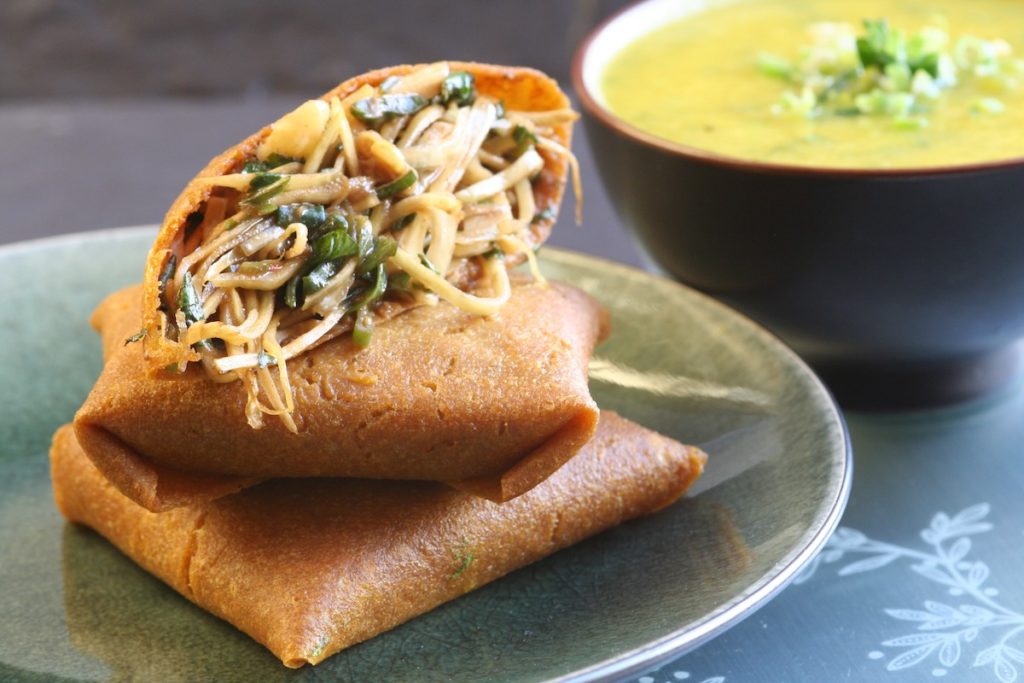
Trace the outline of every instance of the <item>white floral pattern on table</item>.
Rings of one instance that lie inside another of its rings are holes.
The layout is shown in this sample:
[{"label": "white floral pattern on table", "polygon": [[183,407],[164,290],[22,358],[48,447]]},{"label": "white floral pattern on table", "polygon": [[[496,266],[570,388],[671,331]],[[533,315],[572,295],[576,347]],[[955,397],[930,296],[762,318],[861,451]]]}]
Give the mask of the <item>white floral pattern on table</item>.
[{"label": "white floral pattern on table", "polygon": [[[805,584],[825,565],[841,565],[835,575],[842,577],[878,570],[900,560],[910,562],[909,569],[944,593],[942,599],[925,600],[920,609],[903,607],[878,609],[893,619],[915,625],[912,632],[885,640],[880,644],[891,651],[873,650],[866,655],[873,660],[885,660],[886,671],[897,672],[914,667],[932,667],[930,673],[937,678],[945,677],[955,667],[982,667],[988,669],[994,683],[1024,683],[1024,614],[999,602],[999,590],[989,585],[990,571],[988,564],[971,556],[972,545],[971,536],[991,531],[994,527],[988,519],[991,505],[981,502],[952,515],[938,511],[919,535],[926,547],[920,549],[871,539],[861,531],[847,527],[839,527],[822,550],[794,580],[794,584]],[[727,683],[724,675],[701,679],[670,665],[665,670],[639,677],[635,683]]]},{"label": "white floral pattern on table", "polygon": [[880,569],[898,560],[911,561],[910,570],[943,588],[945,593],[957,601],[926,600],[922,609],[892,608],[883,610],[892,618],[917,624],[915,632],[883,641],[881,646],[901,650],[893,655],[875,649],[867,655],[874,660],[892,656],[885,665],[888,671],[897,671],[923,664],[932,664],[932,676],[942,677],[972,654],[974,667],[988,667],[999,683],[1015,683],[1024,669],[1024,615],[999,603],[997,589],[986,585],[991,571],[986,563],[970,557],[972,543],[970,536],[990,531],[993,525],[986,520],[991,507],[983,503],[966,508],[953,516],[940,512],[934,515],[928,528],[919,534],[928,549],[920,550],[874,540],[854,528],[840,527],[819,554],[794,582],[803,584],[823,565],[853,559],[836,571],[839,577]]},{"label": "white floral pattern on table", "polygon": [[[675,683],[679,681],[686,681],[689,683],[725,683],[725,677],[721,676],[715,676],[699,680],[693,677],[688,671],[677,670],[671,673],[671,677],[663,679],[665,683]],[[650,675],[641,676],[635,683],[658,683],[664,674],[657,677]]]}]

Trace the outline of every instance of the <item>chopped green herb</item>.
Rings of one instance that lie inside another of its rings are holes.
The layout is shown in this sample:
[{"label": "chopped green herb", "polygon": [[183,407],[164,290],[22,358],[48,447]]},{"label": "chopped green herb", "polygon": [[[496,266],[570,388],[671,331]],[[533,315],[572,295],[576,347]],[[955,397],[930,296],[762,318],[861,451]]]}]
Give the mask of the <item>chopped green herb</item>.
[{"label": "chopped green herb", "polygon": [[265,368],[277,365],[277,358],[274,356],[262,350],[260,350],[257,356],[257,364],[259,368]]},{"label": "chopped green herb", "polygon": [[906,131],[920,130],[928,126],[928,119],[920,116],[898,116],[892,120],[892,125],[899,130],[908,130]]},{"label": "chopped green herb", "polygon": [[[247,197],[240,202],[241,205],[253,209],[257,215],[265,215],[275,211],[277,207],[270,203],[271,199],[282,191],[286,186],[289,180],[288,176],[275,176],[279,179],[269,185],[249,194]],[[273,174],[262,174],[265,175],[275,175]]]},{"label": "chopped green herb", "polygon": [[375,269],[373,276],[373,286],[363,292],[358,299],[357,306],[362,307],[370,305],[382,298],[388,286],[388,279],[384,265],[380,264]]},{"label": "chopped green herb", "polygon": [[372,314],[367,307],[362,307],[357,310],[354,324],[352,334],[353,341],[359,346],[364,348],[369,345],[372,338],[374,324]]},{"label": "chopped green herb", "polygon": [[327,233],[316,239],[312,245],[311,263],[314,265],[358,254],[358,246],[346,229],[338,229]]},{"label": "chopped green herb", "polygon": [[988,97],[979,99],[972,103],[972,111],[976,113],[991,114],[999,114],[1005,112],[1005,105],[1000,99]]},{"label": "chopped green herb", "polygon": [[376,266],[373,276],[373,285],[361,293],[352,305],[357,310],[353,330],[353,339],[357,345],[364,347],[369,344],[372,334],[374,325],[371,307],[377,301],[382,298],[389,285],[388,277],[383,262]]},{"label": "chopped green herb", "polygon": [[890,31],[887,20],[882,19],[878,20],[865,20],[863,24],[866,31],[865,35],[857,38],[856,42],[858,54],[862,65],[866,68],[874,66],[882,70],[889,64],[905,60],[905,46],[898,32]]},{"label": "chopped green herb", "polygon": [[793,64],[788,60],[775,54],[767,53],[760,53],[757,57],[757,65],[760,71],[765,75],[785,80],[789,80],[793,75],[795,68]]},{"label": "chopped green herb", "polygon": [[439,271],[429,259],[426,254],[420,253],[419,255],[419,259],[422,265],[423,265],[436,274],[440,275]]},{"label": "chopped green herb", "polygon": [[379,199],[386,199],[412,186],[417,180],[417,174],[412,168],[406,173],[397,179],[386,184],[376,189],[376,194]]},{"label": "chopped green herb", "polygon": [[[916,32],[906,33],[893,27],[884,19],[864,20],[862,35],[856,35],[855,29],[845,24],[826,23],[811,25],[814,44],[804,48],[800,60],[793,63],[775,55],[761,54],[757,66],[765,74],[792,82],[800,89],[784,92],[774,111],[812,118],[824,115],[843,116],[869,115],[890,117],[895,128],[915,130],[927,125],[926,116],[944,92],[971,78],[982,88],[992,86],[994,93],[1016,79],[1012,49],[1003,40],[986,40],[964,35],[951,46],[948,31],[929,25]],[[973,103],[972,111],[989,113],[989,105]],[[992,114],[1000,105],[992,105]]]},{"label": "chopped green herb", "polygon": [[400,77],[393,75],[388,77],[380,84],[379,89],[380,93],[385,93],[389,91],[400,81]]},{"label": "chopped green herb", "polygon": [[341,261],[326,261],[313,268],[307,275],[302,278],[302,292],[307,296],[312,294],[324,288],[333,276],[337,274],[341,267]]},{"label": "chopped green herb", "polygon": [[406,292],[411,291],[414,284],[411,277],[407,272],[399,271],[389,277],[388,284],[388,289],[397,291]]},{"label": "chopped green herb", "polygon": [[251,276],[260,276],[278,270],[283,267],[282,261],[278,259],[265,259],[267,260],[245,261],[239,264],[236,272],[242,275]]},{"label": "chopped green herb", "polygon": [[862,113],[878,115],[878,114],[891,115],[898,117],[907,117],[914,103],[913,94],[902,92],[887,93],[877,89],[855,97],[855,104]]},{"label": "chopped green herb", "polygon": [[358,273],[363,274],[375,270],[397,252],[397,242],[393,239],[385,235],[381,235],[374,239],[372,251],[362,260],[359,266]]},{"label": "chopped green herb", "polygon": [[512,136],[516,144],[514,155],[518,157],[537,144],[538,140],[536,136],[528,129],[521,125],[516,125],[513,129]]},{"label": "chopped green herb", "polygon": [[177,257],[172,253],[169,257],[163,269],[159,278],[159,297],[161,304],[161,309],[164,309],[164,300],[167,283],[174,274],[177,263]]},{"label": "chopped green herb", "polygon": [[289,280],[285,287],[283,296],[285,305],[293,309],[297,308],[302,305],[304,299],[301,285],[302,275],[296,275]]},{"label": "chopped green herb", "polygon": [[471,566],[475,559],[474,554],[468,547],[468,541],[464,539],[462,547],[455,553],[455,559],[458,565],[455,571],[450,575],[449,580],[455,580],[461,577]]},{"label": "chopped green herb", "polygon": [[242,173],[247,174],[253,174],[264,173],[268,171],[270,167],[267,163],[256,160],[252,160],[245,163],[242,169]]},{"label": "chopped green herb", "polygon": [[350,234],[354,236],[358,249],[358,258],[360,262],[365,261],[373,250],[374,242],[373,228],[371,223],[365,216],[359,215],[354,218]]},{"label": "chopped green herb", "polygon": [[392,223],[389,227],[389,230],[393,232],[399,232],[407,227],[415,218],[416,213],[411,213]]},{"label": "chopped green herb", "polygon": [[498,246],[494,246],[493,248],[483,254],[483,257],[488,259],[495,258],[499,259],[504,260],[505,254],[503,250]]},{"label": "chopped green herb", "polygon": [[126,339],[124,343],[125,346],[142,340],[146,336],[148,332],[146,328],[142,328],[141,330]]},{"label": "chopped green herb", "polygon": [[328,218],[324,228],[331,230],[335,230],[339,229],[350,230],[350,225],[349,221],[344,215],[337,213],[332,213]]},{"label": "chopped green herb", "polygon": [[180,311],[184,314],[187,327],[206,318],[203,309],[201,301],[194,288],[191,273],[186,272],[180,289],[178,295],[178,306]]},{"label": "chopped green herb", "polygon": [[213,351],[215,347],[213,342],[221,340],[204,339],[193,343],[192,348],[196,350],[209,351]]},{"label": "chopped green herb", "polygon": [[531,224],[535,224],[555,219],[556,213],[553,207],[548,206],[536,213],[531,221]]},{"label": "chopped green herb", "polygon": [[292,223],[298,222],[303,224],[311,231],[316,232],[327,220],[325,207],[318,204],[302,203],[279,206],[275,215],[275,222],[282,227],[286,227]]},{"label": "chopped green herb", "polygon": [[446,104],[454,100],[459,106],[471,105],[475,99],[476,95],[473,76],[467,72],[463,71],[454,71],[442,81],[440,92],[440,98],[441,102]]},{"label": "chopped green herb", "polygon": [[325,635],[319,638],[312,649],[310,651],[308,657],[313,659],[320,657],[324,652],[329,641],[329,636]]},{"label": "chopped green herb", "polygon": [[249,191],[256,190],[270,186],[282,178],[281,175],[268,172],[257,172],[254,176],[249,185]]},{"label": "chopped green herb", "polygon": [[269,155],[266,161],[266,165],[270,168],[276,168],[292,162],[298,161],[298,159],[285,156],[275,152]]},{"label": "chopped green herb", "polygon": [[495,105],[495,115],[497,119],[504,119],[506,116],[506,109],[505,105],[504,100],[499,100]]},{"label": "chopped green herb", "polygon": [[393,118],[414,114],[427,105],[427,100],[416,94],[396,94],[394,95],[383,95],[356,101],[351,108],[352,114],[361,121],[372,126]]}]

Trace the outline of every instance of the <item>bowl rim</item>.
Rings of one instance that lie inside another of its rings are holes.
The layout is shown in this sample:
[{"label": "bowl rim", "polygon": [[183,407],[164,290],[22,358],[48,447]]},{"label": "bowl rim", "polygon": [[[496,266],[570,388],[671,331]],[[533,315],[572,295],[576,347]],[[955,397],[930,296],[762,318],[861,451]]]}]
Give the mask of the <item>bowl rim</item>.
[{"label": "bowl rim", "polygon": [[[772,162],[732,156],[669,140],[640,129],[614,113],[597,99],[588,87],[584,75],[584,67],[596,39],[604,33],[621,18],[645,5],[654,4],[666,0],[633,0],[625,6],[612,13],[587,33],[574,52],[570,71],[573,87],[584,109],[601,123],[620,136],[671,155],[736,171],[783,175],[798,175],[843,178],[905,178],[950,175],[1002,170],[1024,166],[1024,155],[997,160],[932,166],[870,167],[849,167]],[[644,31],[649,32],[660,27],[663,23],[654,22]]]}]

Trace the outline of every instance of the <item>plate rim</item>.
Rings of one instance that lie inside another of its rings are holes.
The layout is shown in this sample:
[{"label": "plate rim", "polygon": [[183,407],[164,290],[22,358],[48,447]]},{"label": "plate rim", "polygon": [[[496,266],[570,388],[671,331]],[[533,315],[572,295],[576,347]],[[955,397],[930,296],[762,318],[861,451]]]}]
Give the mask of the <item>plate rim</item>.
[{"label": "plate rim", "polygon": [[834,395],[804,360],[775,334],[739,311],[693,288],[665,277],[601,257],[545,245],[544,253],[555,257],[551,260],[571,264],[597,261],[603,269],[619,272],[626,276],[637,274],[658,280],[747,327],[766,345],[788,360],[819,395],[830,419],[839,429],[839,443],[832,444],[830,455],[837,458],[836,464],[840,467],[838,487],[826,513],[815,528],[808,530],[779,561],[758,579],[738,594],[736,599],[702,619],[695,625],[686,625],[654,641],[568,674],[552,679],[547,683],[577,683],[614,680],[648,671],[670,659],[694,650],[749,617],[789,586],[803,568],[815,558],[837,527],[848,503],[853,479],[853,448],[846,420]]},{"label": "plate rim", "polygon": [[[829,419],[838,429],[838,443],[829,444],[829,454],[839,468],[839,482],[827,511],[813,528],[804,533],[786,554],[758,579],[739,592],[732,601],[692,623],[683,626],[656,640],[569,673],[550,679],[548,683],[577,683],[618,679],[651,670],[661,663],[697,648],[741,622],[776,597],[820,551],[838,525],[849,499],[853,475],[853,450],[846,421],[834,396],[809,366],[775,334],[742,313],[697,290],[659,275],[598,256],[546,245],[542,255],[564,265],[598,264],[603,272],[615,272],[627,277],[641,276],[655,279],[746,327],[765,345],[790,363],[819,397]],[[0,259],[21,252],[107,238],[129,238],[157,231],[158,224],[141,224],[81,231],[0,244]]]}]

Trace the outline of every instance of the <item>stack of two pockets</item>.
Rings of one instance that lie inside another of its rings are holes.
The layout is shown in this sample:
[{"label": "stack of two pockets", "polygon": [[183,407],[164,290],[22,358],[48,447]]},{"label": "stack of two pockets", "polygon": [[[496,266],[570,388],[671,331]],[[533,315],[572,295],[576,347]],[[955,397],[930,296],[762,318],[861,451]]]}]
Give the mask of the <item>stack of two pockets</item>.
[{"label": "stack of two pockets", "polygon": [[377,323],[369,346],[341,334],[288,362],[295,424],[271,419],[255,430],[246,416],[252,402],[241,382],[215,383],[194,363],[180,372],[154,371],[141,343],[124,344],[138,332],[147,299],[138,286],[112,295],[94,312],[93,323],[103,339],[104,370],[72,424],[57,430],[50,455],[57,506],[68,520],[89,526],[188,599],[248,633],[290,667],[313,664],[512,571],[621,522],[656,511],[676,500],[702,471],[704,454],[607,412],[601,414],[587,389],[587,366],[594,347],[609,331],[607,316],[598,303],[572,286],[512,278],[508,300],[495,315],[480,316],[446,303],[415,306]]}]

